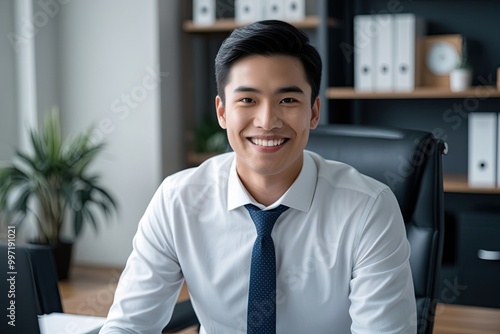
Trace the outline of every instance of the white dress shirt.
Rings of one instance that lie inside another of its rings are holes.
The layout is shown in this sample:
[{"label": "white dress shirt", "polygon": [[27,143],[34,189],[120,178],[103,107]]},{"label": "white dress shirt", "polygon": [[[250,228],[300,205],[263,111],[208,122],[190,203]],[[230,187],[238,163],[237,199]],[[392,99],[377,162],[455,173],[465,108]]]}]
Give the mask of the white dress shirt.
[{"label": "white dress shirt", "polygon": [[201,324],[201,333],[246,333],[248,289],[252,248],[256,237],[256,229],[244,205],[250,203],[267,210],[282,204],[291,207],[277,219],[272,234],[276,250],[277,272],[277,333],[416,333],[416,306],[409,262],[410,250],[397,200],[387,186],[361,174],[346,164],[325,160],[313,152],[304,151],[304,163],[300,174],[288,191],[275,203],[265,209],[249,195],[237,176],[233,153],[227,153],[210,159],[198,167],[180,172],[166,178],[155,194],[140,222],[133,244],[133,249],[118,285],[113,304],[101,333],[160,333],[169,320],[183,282],[187,282],[192,303]]}]

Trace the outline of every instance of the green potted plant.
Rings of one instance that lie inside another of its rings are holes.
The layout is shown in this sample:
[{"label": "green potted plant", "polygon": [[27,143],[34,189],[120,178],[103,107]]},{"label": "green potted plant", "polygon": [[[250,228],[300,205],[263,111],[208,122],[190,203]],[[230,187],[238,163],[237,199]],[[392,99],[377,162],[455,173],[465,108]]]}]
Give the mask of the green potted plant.
[{"label": "green potted plant", "polygon": [[[91,129],[66,142],[62,141],[59,116],[56,110],[46,116],[41,131],[31,129],[30,134],[31,153],[17,151],[9,165],[0,169],[0,212],[7,216],[7,224],[20,227],[31,216],[37,224],[38,236],[33,242],[52,245],[60,279],[68,278],[69,263],[71,259],[71,249],[73,241],[79,236],[85,224],[89,222],[97,231],[98,220],[95,214],[99,211],[107,216],[117,209],[116,201],[99,183],[99,176],[90,172],[88,168],[96,156],[103,148],[103,143],[91,143]],[[63,238],[62,232],[67,220],[74,236],[68,241]]]},{"label": "green potted plant", "polygon": [[451,71],[450,76],[450,91],[461,91],[465,90],[471,86],[472,80],[472,67],[470,64],[468,56],[467,41],[463,37],[461,51],[460,60],[455,68]]}]

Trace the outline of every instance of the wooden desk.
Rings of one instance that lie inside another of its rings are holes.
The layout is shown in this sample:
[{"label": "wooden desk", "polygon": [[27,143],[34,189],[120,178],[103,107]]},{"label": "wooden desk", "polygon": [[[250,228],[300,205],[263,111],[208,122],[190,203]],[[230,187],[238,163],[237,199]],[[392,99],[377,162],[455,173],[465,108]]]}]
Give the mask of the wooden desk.
[{"label": "wooden desk", "polygon": [[[59,282],[63,308],[66,313],[106,316],[112,303],[115,289],[121,272],[120,268],[105,268],[77,266],[71,269],[70,280]],[[500,309],[494,309],[444,304],[438,304],[436,311],[434,334],[500,334]],[[180,292],[179,301],[189,299],[186,285]],[[181,333],[186,334],[196,333],[195,329],[191,328]]]},{"label": "wooden desk", "polygon": [[438,304],[436,311],[436,315],[434,327],[434,334],[496,334],[500,333],[500,309],[485,308],[446,304]]},{"label": "wooden desk", "polygon": [[[71,270],[69,280],[59,282],[60,291],[64,312],[72,314],[80,314],[106,317],[113,300],[114,294],[122,269],[120,268],[108,268],[85,266],[74,266]],[[188,300],[189,296],[186,285],[181,290],[178,301]],[[197,326],[184,329],[178,334],[197,334]]]},{"label": "wooden desk", "polygon": [[[114,294],[122,269],[120,268],[107,268],[87,266],[74,266],[71,270],[69,280],[59,282],[60,291],[64,312],[68,313],[89,315],[96,316],[106,316],[113,301]],[[187,287],[183,286],[179,296],[179,302],[189,298]]]}]

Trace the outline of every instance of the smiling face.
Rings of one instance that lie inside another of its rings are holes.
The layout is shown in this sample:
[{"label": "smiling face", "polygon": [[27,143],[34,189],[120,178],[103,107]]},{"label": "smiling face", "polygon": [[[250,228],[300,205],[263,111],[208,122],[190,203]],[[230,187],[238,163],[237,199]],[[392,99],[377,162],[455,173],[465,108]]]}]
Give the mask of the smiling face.
[{"label": "smiling face", "polygon": [[311,107],[311,88],[308,82],[301,62],[296,57],[277,55],[269,56],[251,55],[237,61],[231,66],[228,82],[224,89],[225,97],[224,104],[218,95],[216,99],[216,107],[219,125],[227,130],[228,140],[236,155],[236,164],[238,173],[244,184],[251,183],[255,178],[270,177],[278,182],[285,182],[290,186],[301,170],[303,151],[307,143],[309,131],[317,126],[319,119],[319,96]]}]

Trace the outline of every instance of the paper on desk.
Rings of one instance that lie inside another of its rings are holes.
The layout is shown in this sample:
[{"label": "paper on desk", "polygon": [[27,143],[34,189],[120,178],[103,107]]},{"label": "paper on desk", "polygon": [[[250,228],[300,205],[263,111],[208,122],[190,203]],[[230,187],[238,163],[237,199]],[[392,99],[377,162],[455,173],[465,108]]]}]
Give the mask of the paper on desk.
[{"label": "paper on desk", "polygon": [[60,313],[54,312],[54,313],[42,315],[38,317],[41,334],[81,334],[98,333],[99,330],[103,325],[106,319],[103,317],[70,314],[64,313]]}]

